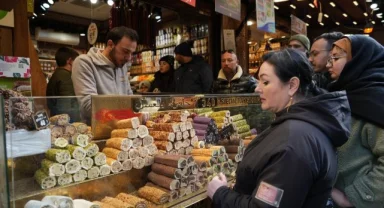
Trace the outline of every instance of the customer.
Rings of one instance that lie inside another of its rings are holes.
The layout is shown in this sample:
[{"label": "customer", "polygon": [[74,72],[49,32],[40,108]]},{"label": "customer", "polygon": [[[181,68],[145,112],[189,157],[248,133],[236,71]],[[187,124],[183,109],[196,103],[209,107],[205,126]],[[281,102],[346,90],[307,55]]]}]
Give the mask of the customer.
[{"label": "customer", "polygon": [[313,79],[317,86],[321,88],[326,89],[328,84],[332,81],[329,74],[328,69],[326,65],[331,52],[333,43],[343,37],[343,33],[339,32],[332,32],[330,33],[325,33],[316,38],[313,43],[309,55],[309,60],[311,63],[315,72],[313,78]]},{"label": "customer", "polygon": [[334,146],[340,146],[346,142],[349,134],[350,113],[347,98],[344,91],[327,94],[322,94],[312,81],[312,70],[308,59],[300,52],[290,49],[272,52],[265,57],[264,62],[261,66],[259,75],[260,83],[256,89],[260,95],[262,109],[276,113],[276,119],[272,122],[271,126],[260,134],[248,146],[244,154],[243,160],[239,163],[236,174],[236,183],[233,190],[227,188],[226,177],[220,173],[220,180],[217,176],[208,184],[208,196],[213,198],[214,207],[238,208],[243,207],[318,208],[324,207],[330,194],[337,172],[337,164]]},{"label": "customer", "polygon": [[151,85],[151,87],[148,92],[162,92],[162,93],[166,92],[170,93],[175,91],[174,82],[174,71],[175,73],[174,66],[174,62],[175,60],[173,56],[169,55],[162,57],[159,61],[160,66],[160,70],[154,74],[155,78]]},{"label": "customer", "polygon": [[331,83],[329,90],[332,91],[345,90],[351,107],[352,119],[352,128],[351,135],[347,143],[338,149],[338,156],[339,174],[332,195],[333,200],[341,207],[374,208],[384,207],[384,47],[373,39],[362,35],[352,35],[335,42],[328,65],[331,76],[336,82]]},{"label": "customer", "polygon": [[213,92],[222,94],[233,93],[253,93],[256,87],[256,79],[250,76],[245,74],[242,68],[238,63],[237,56],[233,50],[226,50],[222,52],[221,59],[221,65],[222,69],[219,71],[218,78],[214,83],[213,88]]},{"label": "customer", "polygon": [[89,125],[91,121],[91,95],[109,95],[113,94],[118,95],[130,95],[132,92],[127,74],[127,65],[131,60],[132,53],[136,50],[138,35],[134,30],[123,26],[111,29],[108,33],[106,39],[106,47],[103,52],[94,47],[89,50],[88,54],[79,56],[74,63],[72,77],[76,96],[84,96],[79,99],[81,110],[83,120]]},{"label": "customer", "polygon": [[[48,83],[46,91],[46,96],[75,96],[74,88],[71,77],[72,71],[73,61],[80,55],[74,50],[66,47],[62,47],[57,50],[55,57],[57,67],[55,70]],[[61,114],[69,114],[72,121],[80,121],[80,115],[78,103],[76,98],[48,98],[47,103],[50,110],[50,116]]]},{"label": "customer", "polygon": [[310,41],[307,36],[300,34],[296,34],[298,35],[293,35],[289,40],[289,42],[288,47],[291,48],[298,50],[305,53],[305,54],[309,54],[308,53],[310,46]]},{"label": "customer", "polygon": [[201,56],[193,56],[190,45],[185,41],[176,47],[174,51],[176,55],[176,59],[181,65],[175,72],[175,92],[180,93],[188,93],[192,94],[201,93],[210,93],[213,81],[213,75],[212,71],[210,67],[204,60]]}]

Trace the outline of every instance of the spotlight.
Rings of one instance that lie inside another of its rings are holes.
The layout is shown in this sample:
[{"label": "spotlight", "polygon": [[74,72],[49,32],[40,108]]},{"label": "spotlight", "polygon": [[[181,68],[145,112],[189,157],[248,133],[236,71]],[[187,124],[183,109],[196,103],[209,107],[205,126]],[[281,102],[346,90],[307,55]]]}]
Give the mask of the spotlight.
[{"label": "spotlight", "polygon": [[81,34],[79,35],[83,37],[87,35],[85,33],[81,33]]},{"label": "spotlight", "polygon": [[152,11],[148,16],[149,19],[152,15]]},{"label": "spotlight", "polygon": [[290,4],[290,7],[294,9],[296,9],[296,6],[292,4]]},{"label": "spotlight", "polygon": [[335,22],[336,25],[340,25],[340,23],[339,22]]},{"label": "spotlight", "polygon": [[376,3],[374,3],[370,5],[371,10],[372,9],[376,9],[378,6],[378,4]]},{"label": "spotlight", "polygon": [[253,25],[253,21],[248,20],[247,22],[247,26],[249,26]]},{"label": "spotlight", "polygon": [[93,4],[95,4],[99,1],[97,0],[91,0],[89,1]]},{"label": "spotlight", "polygon": [[39,6],[41,7],[43,11],[46,11],[46,8],[42,5]]},{"label": "spotlight", "polygon": [[107,3],[109,6],[113,6],[114,2],[113,0],[108,0]]},{"label": "spotlight", "polygon": [[157,22],[161,22],[161,19],[158,19]]},{"label": "spotlight", "polygon": [[51,6],[47,3],[43,3],[43,7],[47,8],[47,9]]},{"label": "spotlight", "polygon": [[52,5],[54,4],[54,0],[48,0],[48,3]]}]

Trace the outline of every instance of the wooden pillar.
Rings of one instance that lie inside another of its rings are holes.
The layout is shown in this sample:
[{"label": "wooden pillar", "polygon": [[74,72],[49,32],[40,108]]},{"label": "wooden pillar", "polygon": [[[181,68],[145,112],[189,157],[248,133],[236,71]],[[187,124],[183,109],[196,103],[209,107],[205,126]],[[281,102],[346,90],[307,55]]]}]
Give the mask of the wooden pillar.
[{"label": "wooden pillar", "polygon": [[30,37],[29,29],[27,7],[27,0],[19,0],[15,6],[14,11],[14,20],[13,43],[13,48],[14,56],[23,57],[29,57],[29,47],[28,49],[29,41],[29,35]]},{"label": "wooden pillar", "polygon": [[0,27],[0,55],[7,56],[13,56],[13,47],[11,43],[13,42],[13,38],[12,33],[13,35],[12,28],[2,27]]}]

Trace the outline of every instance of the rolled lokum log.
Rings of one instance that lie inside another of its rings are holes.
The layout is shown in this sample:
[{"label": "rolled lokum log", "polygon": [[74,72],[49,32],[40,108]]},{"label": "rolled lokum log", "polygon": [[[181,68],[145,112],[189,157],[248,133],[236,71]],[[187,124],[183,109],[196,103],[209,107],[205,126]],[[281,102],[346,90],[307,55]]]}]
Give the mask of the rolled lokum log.
[{"label": "rolled lokum log", "polygon": [[157,146],[154,144],[150,144],[152,145],[147,146],[148,152],[149,150],[149,155],[153,155],[152,156],[157,154],[158,152]]},{"label": "rolled lokum log", "polygon": [[139,147],[138,149],[139,155],[140,157],[144,158],[148,156],[149,154],[149,152],[147,148],[145,147]]},{"label": "rolled lokum log", "polygon": [[139,138],[134,138],[136,139],[133,139],[132,147],[137,148],[143,145],[143,139]]},{"label": "rolled lokum log", "polygon": [[[194,123],[205,124],[207,125],[212,123],[212,119],[210,118],[198,116],[194,117],[193,121]],[[195,126],[194,127],[196,130]]]},{"label": "rolled lokum log", "polygon": [[145,167],[145,160],[143,158],[139,157],[136,158],[132,160],[133,168],[137,169],[141,169]]},{"label": "rolled lokum log", "polygon": [[189,132],[190,137],[195,137],[196,136],[196,132],[195,129],[190,129]]},{"label": "rolled lokum log", "polygon": [[217,157],[219,155],[218,150],[214,149],[193,149],[191,153],[192,156],[202,156]]},{"label": "rolled lokum log", "polygon": [[42,202],[52,204],[56,206],[58,207],[56,208],[74,208],[73,200],[69,197],[63,196],[45,196],[42,200]]},{"label": "rolled lokum log", "polygon": [[150,172],[148,175],[148,179],[153,183],[160,186],[161,187],[171,190],[175,190],[180,188],[180,184],[179,180],[177,180],[161,175],[157,174],[153,172]]},{"label": "rolled lokum log", "polygon": [[212,117],[212,119],[214,119],[216,123],[224,123],[224,124],[228,123],[228,119],[225,117]]},{"label": "rolled lokum log", "polygon": [[224,146],[224,147],[227,153],[239,153],[239,147],[241,150],[241,146],[235,145],[228,145]]},{"label": "rolled lokum log", "polygon": [[188,139],[190,136],[188,131],[184,131],[182,136],[184,140],[185,139]]},{"label": "rolled lokum log", "polygon": [[115,208],[115,207],[106,203],[101,202],[97,201],[93,201],[93,203],[100,206],[100,208]]},{"label": "rolled lokum log", "polygon": [[67,147],[69,143],[68,140],[62,137],[61,137],[54,139],[53,144],[53,146],[56,148],[65,148]]},{"label": "rolled lokum log", "polygon": [[208,124],[193,123],[193,127],[196,131],[197,129],[200,130],[207,130],[208,128]]},{"label": "rolled lokum log", "polygon": [[150,130],[149,133],[155,140],[164,141],[169,141],[174,142],[175,138],[175,133],[169,132],[160,131],[156,131]]},{"label": "rolled lokum log", "polygon": [[211,117],[220,117],[218,116],[223,117],[230,117],[230,111],[226,110],[222,111],[213,112],[210,116]]},{"label": "rolled lokum log", "polygon": [[157,149],[162,150],[166,150],[167,152],[172,150],[173,148],[173,144],[171,142],[165,141],[155,141],[154,144],[156,145]]},{"label": "rolled lokum log", "polygon": [[35,200],[31,200],[29,201],[25,204],[24,208],[55,208],[57,207],[52,204],[47,203]]},{"label": "rolled lokum log", "polygon": [[224,146],[211,146],[210,149],[213,149],[218,151],[218,154],[219,156],[224,154],[225,153],[226,153]]},{"label": "rolled lokum log", "polygon": [[50,160],[61,164],[64,163],[68,162],[71,158],[70,153],[68,150],[54,149],[48,149],[46,153],[46,158]]},{"label": "rolled lokum log", "polygon": [[111,138],[106,141],[106,147],[108,147],[124,151],[129,151],[129,150],[133,145],[133,141],[127,138],[117,137],[114,138]]},{"label": "rolled lokum log", "polygon": [[109,165],[105,164],[105,165],[100,166],[100,176],[105,176],[110,174],[111,172],[111,167]]},{"label": "rolled lokum log", "polygon": [[190,155],[193,149],[193,146],[188,146],[190,147],[185,148],[185,153],[186,155]]},{"label": "rolled lokum log", "polygon": [[50,124],[54,125],[63,126],[68,125],[70,120],[70,118],[68,114],[61,114],[59,115],[54,116],[50,118],[49,117]]},{"label": "rolled lokum log", "polygon": [[139,127],[140,123],[140,121],[138,117],[134,117],[132,118],[120,120],[116,123],[117,128],[120,129],[132,128],[135,129]]},{"label": "rolled lokum log", "polygon": [[88,126],[86,124],[79,122],[74,122],[73,124],[72,122],[72,127],[73,125],[76,129],[78,133],[82,134],[86,134],[88,131]]},{"label": "rolled lokum log", "polygon": [[85,149],[87,153],[87,157],[92,157],[96,155],[99,151],[99,148],[97,144],[93,143],[89,143],[86,147],[83,148]]},{"label": "rolled lokum log", "polygon": [[80,161],[73,159],[70,160],[70,161],[65,164],[65,167],[66,173],[71,174],[73,174],[77,172],[81,169],[81,166]]},{"label": "rolled lokum log", "polygon": [[180,125],[177,123],[154,123],[152,126],[153,130],[157,131],[174,132],[179,132],[180,130]]},{"label": "rolled lokum log", "polygon": [[184,146],[182,141],[178,141],[174,143],[174,149],[177,150],[178,150]]},{"label": "rolled lokum log", "polygon": [[130,159],[128,159],[122,162],[122,170],[127,171],[132,169],[133,165],[132,160]]},{"label": "rolled lokum log", "polygon": [[36,181],[40,186],[43,189],[48,189],[53,187],[57,185],[56,184],[57,182],[55,177],[54,176],[50,176],[47,174],[41,169],[40,169],[36,171],[34,177]]},{"label": "rolled lokum log", "polygon": [[144,158],[145,162],[145,166],[152,166],[150,165],[154,164],[154,156],[148,156]]},{"label": "rolled lokum log", "polygon": [[132,194],[121,193],[117,195],[116,198],[124,202],[132,205],[136,208],[145,208],[147,207],[146,202],[145,200],[136,196],[130,195]]},{"label": "rolled lokum log", "polygon": [[183,133],[181,132],[176,132],[176,134],[175,132],[176,136],[175,140],[178,141],[182,140],[183,138]]},{"label": "rolled lokum log", "polygon": [[165,165],[177,168],[184,168],[186,165],[187,167],[187,160],[180,155],[155,155],[155,163],[159,163]]},{"label": "rolled lokum log", "polygon": [[133,139],[138,137],[138,131],[135,129],[130,128],[127,128],[123,129],[118,129],[112,130],[111,135],[112,138],[118,137],[127,138]]},{"label": "rolled lokum log", "polygon": [[247,125],[247,121],[244,119],[240,120],[238,120],[234,122],[233,123],[233,124],[235,128],[245,125]]},{"label": "rolled lokum log", "polygon": [[72,141],[72,144],[75,145],[82,147],[86,147],[89,143],[89,136],[85,134],[77,134],[79,133],[76,134],[71,137]]},{"label": "rolled lokum log", "polygon": [[131,204],[129,204],[118,199],[110,197],[106,197],[102,199],[101,202],[112,205],[113,207],[118,208],[130,208],[135,207]]},{"label": "rolled lokum log", "polygon": [[117,173],[121,171],[122,169],[122,164],[117,160],[111,158],[107,158],[106,163],[107,161],[107,166],[108,164],[111,168],[111,170],[113,173]]},{"label": "rolled lokum log", "polygon": [[164,188],[158,186],[150,182],[147,182],[145,186],[153,187],[162,191],[166,193],[170,196],[169,201],[170,202],[171,202],[179,198],[179,191],[177,190],[168,190]]},{"label": "rolled lokum log", "polygon": [[198,141],[198,142],[193,144],[193,147],[196,149],[201,149],[205,147],[205,142],[203,141]]},{"label": "rolled lokum log", "polygon": [[251,132],[249,131],[245,132],[240,134],[240,138],[244,139],[246,137],[251,135]]},{"label": "rolled lokum log", "polygon": [[139,197],[146,199],[158,205],[161,205],[167,203],[169,200],[169,194],[168,194],[164,191],[158,188],[150,186],[144,186],[139,189],[138,192]]},{"label": "rolled lokum log", "polygon": [[247,132],[251,133],[250,132],[250,126],[248,125],[242,125],[244,126],[239,126],[238,125],[237,130],[239,134]]},{"label": "rolled lokum log", "polygon": [[152,144],[153,144],[154,140],[155,139],[151,136],[149,135],[143,138],[143,146],[147,147],[148,146]]},{"label": "rolled lokum log", "polygon": [[206,130],[200,130],[196,129],[196,131],[195,129],[196,135],[201,136],[205,136],[207,132]]},{"label": "rolled lokum log", "polygon": [[183,132],[187,131],[186,123],[185,122],[181,122],[179,123],[180,127],[180,131]]},{"label": "rolled lokum log", "polygon": [[81,147],[73,145],[69,145],[66,147],[67,149],[70,153],[73,159],[74,158],[76,160],[82,160],[86,157],[87,153],[85,149]]},{"label": "rolled lokum log", "polygon": [[193,156],[194,159],[197,164],[200,164],[205,163],[210,167],[217,163],[217,160],[216,159],[209,156]]},{"label": "rolled lokum log", "polygon": [[43,172],[47,174],[49,176],[59,176],[64,174],[65,173],[65,169],[64,165],[57,163],[54,162],[46,159],[44,159],[43,161],[42,159],[41,165]]},{"label": "rolled lokum log", "polygon": [[154,173],[158,173],[157,174],[166,176],[170,178],[176,179],[180,179],[183,175],[183,174],[182,170],[174,167],[168,166],[161,164],[157,163],[153,163],[155,164],[152,164],[151,168]]},{"label": "rolled lokum log", "polygon": [[106,157],[112,158],[117,160],[120,161],[124,161],[125,158],[124,153],[123,151],[112,148],[107,147],[105,148],[104,148],[102,152],[106,155]]},{"label": "rolled lokum log", "polygon": [[88,176],[87,171],[82,169],[83,170],[80,170],[74,174],[73,175],[73,181],[75,182],[79,182],[84,181],[87,177]]},{"label": "rolled lokum log", "polygon": [[75,199],[74,201],[73,199],[74,207],[75,208],[100,208],[100,206],[99,205],[83,199]]},{"label": "rolled lokum log", "polygon": [[139,157],[139,153],[137,149],[135,148],[133,148],[129,150],[129,154],[127,155],[129,155],[129,159],[137,159],[135,158]]},{"label": "rolled lokum log", "polygon": [[98,166],[100,166],[106,164],[106,160],[107,158],[106,154],[102,153],[103,152],[99,152],[93,157],[94,160],[94,164]]},{"label": "rolled lokum log", "polygon": [[62,176],[57,177],[57,183],[60,187],[61,186],[67,185],[73,182],[73,179],[71,174],[65,173],[67,174],[60,175]]},{"label": "rolled lokum log", "polygon": [[51,129],[51,137],[56,138],[60,137],[64,134],[64,130],[62,126],[52,126]]},{"label": "rolled lokum log", "polygon": [[88,178],[91,179],[99,177],[100,173],[100,168],[95,166],[96,167],[93,167],[89,170],[87,172]]},{"label": "rolled lokum log", "polygon": [[86,170],[90,170],[88,169],[92,168],[93,164],[94,164],[94,160],[92,158],[88,157],[84,158],[80,163],[81,163],[81,167]]},{"label": "rolled lokum log", "polygon": [[147,127],[144,125],[139,125],[138,130],[137,128],[138,136],[141,138],[143,138],[149,135],[149,131]]}]

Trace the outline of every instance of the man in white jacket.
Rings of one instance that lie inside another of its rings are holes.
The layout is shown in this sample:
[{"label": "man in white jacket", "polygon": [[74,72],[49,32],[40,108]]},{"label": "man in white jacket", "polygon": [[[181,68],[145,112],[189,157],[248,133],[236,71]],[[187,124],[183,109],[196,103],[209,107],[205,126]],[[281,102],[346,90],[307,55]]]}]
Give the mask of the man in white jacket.
[{"label": "man in white jacket", "polygon": [[91,48],[87,54],[80,55],[73,63],[72,76],[73,83],[76,96],[80,96],[79,101],[82,120],[90,126],[91,120],[91,95],[109,95],[113,94],[118,95],[130,95],[132,92],[127,73],[127,66],[131,61],[132,53],[136,50],[138,38],[138,33],[134,30],[123,26],[111,29],[107,35],[106,42],[106,47],[103,52],[95,48]]}]

